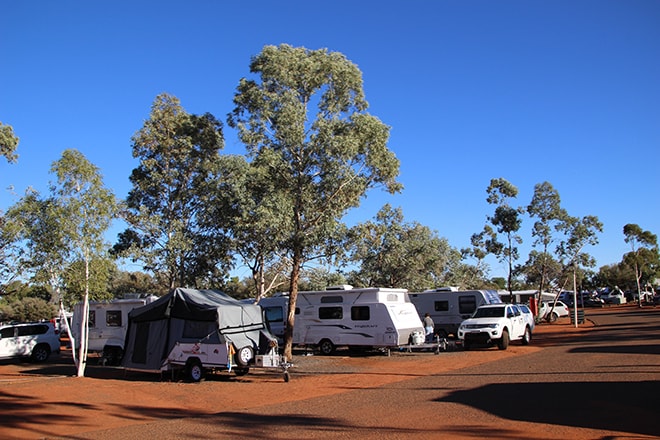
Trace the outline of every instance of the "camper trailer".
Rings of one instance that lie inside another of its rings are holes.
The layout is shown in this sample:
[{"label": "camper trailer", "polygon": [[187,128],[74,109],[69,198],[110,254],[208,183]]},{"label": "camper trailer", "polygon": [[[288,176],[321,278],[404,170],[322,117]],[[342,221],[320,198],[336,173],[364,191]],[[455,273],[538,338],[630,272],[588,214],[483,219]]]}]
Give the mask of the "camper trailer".
[{"label": "camper trailer", "polygon": [[[415,308],[408,298],[407,290],[387,288],[352,288],[352,286],[337,286],[321,291],[302,291],[298,293],[293,334],[293,345],[317,347],[321,354],[331,354],[340,346],[382,349],[388,351],[392,348],[407,346],[414,340],[423,343],[423,326]],[[289,295],[281,294],[276,296],[262,299],[259,304],[263,309],[273,334],[283,338],[289,301]]]},{"label": "camper trailer", "polygon": [[284,373],[284,378],[288,381],[287,365],[277,353],[277,341],[265,325],[261,308],[257,305],[243,303],[219,291],[177,288],[152,303],[129,312],[125,355],[121,364],[128,370],[159,372],[173,372],[184,371],[191,381],[198,382],[207,371],[233,372],[237,375],[246,375],[251,367],[281,368]]},{"label": "camper trailer", "polygon": [[[125,335],[128,323],[128,313],[132,310],[150,303],[157,299],[155,295],[141,294],[128,294],[122,299],[117,299],[109,301],[90,301],[89,306],[89,321],[88,354],[98,354],[102,363],[112,365],[119,365],[123,356]],[[83,309],[83,303],[77,303],[74,308],[72,327],[72,334],[74,338],[76,350],[80,347],[81,324]]]},{"label": "camper trailer", "polygon": [[429,313],[435,324],[434,333],[442,338],[446,338],[451,335],[455,336],[462,321],[469,318],[478,307],[484,304],[493,304],[502,302],[496,290],[478,290],[460,291],[449,288],[441,288],[417,293],[409,293],[410,300],[415,306],[420,316]]}]

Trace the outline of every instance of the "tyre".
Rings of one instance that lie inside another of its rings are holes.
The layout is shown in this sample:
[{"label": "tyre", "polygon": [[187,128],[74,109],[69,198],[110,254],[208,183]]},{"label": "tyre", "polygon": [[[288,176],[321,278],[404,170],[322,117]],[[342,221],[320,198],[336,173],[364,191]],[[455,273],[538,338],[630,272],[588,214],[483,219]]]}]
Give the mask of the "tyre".
[{"label": "tyre", "polygon": [[508,348],[510,340],[508,330],[504,329],[502,333],[502,336],[498,342],[498,348],[501,350],[505,350]]},{"label": "tyre", "polygon": [[335,351],[335,347],[333,343],[328,339],[323,339],[318,345],[319,350],[322,355],[330,355],[334,353]]},{"label": "tyre", "polygon": [[31,361],[40,363],[45,362],[49,358],[50,354],[50,347],[46,344],[38,344],[33,350],[31,356]]},{"label": "tyre", "polygon": [[525,330],[524,334],[522,338],[522,344],[525,345],[529,345],[531,342],[532,335],[529,327],[526,327]]},{"label": "tyre", "polygon": [[249,368],[237,368],[233,370],[235,371],[236,376],[243,376],[249,373]]},{"label": "tyre", "polygon": [[551,323],[557,321],[558,317],[557,313],[555,312],[553,312],[548,316],[547,321]]},{"label": "tyre", "polygon": [[245,367],[251,362],[254,357],[254,352],[252,347],[248,346],[243,346],[245,347],[240,348],[236,354],[236,361],[239,366]]},{"label": "tyre", "polygon": [[187,375],[189,379],[193,382],[199,382],[203,378],[204,372],[201,362],[197,359],[193,359],[188,362],[187,369]]}]

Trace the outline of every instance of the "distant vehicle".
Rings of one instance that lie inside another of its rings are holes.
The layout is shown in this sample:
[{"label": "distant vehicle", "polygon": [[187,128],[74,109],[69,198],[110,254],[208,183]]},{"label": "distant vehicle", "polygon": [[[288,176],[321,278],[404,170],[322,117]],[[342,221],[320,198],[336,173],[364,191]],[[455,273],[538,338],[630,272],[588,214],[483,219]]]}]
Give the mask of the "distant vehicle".
[{"label": "distant vehicle", "polygon": [[468,350],[475,344],[496,344],[500,350],[506,350],[510,342],[520,340],[524,346],[531,342],[533,328],[529,324],[527,318],[517,305],[511,304],[490,304],[481,306],[475,311],[472,317],[464,321],[460,326],[458,332],[458,338],[462,341],[464,349]]},{"label": "distant vehicle", "polygon": [[[111,365],[119,365],[124,354],[124,341],[127,329],[129,312],[136,308],[141,307],[158,299],[156,295],[140,294],[131,294],[122,299],[117,299],[109,301],[90,301],[89,306],[89,315],[88,353],[99,354],[101,363]],[[83,303],[77,303],[74,308],[72,331],[76,349],[80,348],[80,341]]]},{"label": "distant vehicle", "polygon": [[606,304],[625,304],[627,301],[623,292],[614,290],[615,291],[609,291],[601,294],[600,299]]},{"label": "distant vehicle", "polygon": [[461,322],[470,317],[479,306],[486,304],[497,304],[502,303],[501,299],[496,290],[474,290],[460,291],[450,288],[441,288],[415,293],[409,293],[410,300],[415,306],[421,318],[425,313],[429,313],[434,322],[434,333],[442,338],[446,338],[450,335],[456,336]]},{"label": "distant vehicle", "polygon": [[29,358],[34,362],[44,362],[50,357],[51,353],[60,353],[60,343],[58,333],[51,322],[38,322],[36,323],[19,323],[0,326],[0,359],[19,358]]},{"label": "distant vehicle", "polygon": [[567,305],[561,301],[557,301],[554,305],[553,309],[553,302],[549,301],[543,301],[539,307],[539,311],[538,316],[539,320],[544,320],[550,322],[555,322],[558,318],[565,317],[569,317],[569,310]]}]

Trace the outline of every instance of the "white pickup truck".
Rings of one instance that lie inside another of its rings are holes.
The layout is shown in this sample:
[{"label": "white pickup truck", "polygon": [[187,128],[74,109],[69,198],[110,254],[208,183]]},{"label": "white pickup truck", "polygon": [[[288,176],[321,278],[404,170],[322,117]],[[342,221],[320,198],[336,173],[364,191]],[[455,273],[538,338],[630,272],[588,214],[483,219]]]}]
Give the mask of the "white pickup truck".
[{"label": "white pickup truck", "polygon": [[476,309],[472,317],[462,322],[458,331],[458,338],[462,342],[464,349],[469,350],[473,344],[496,344],[500,350],[507,350],[510,341],[520,340],[524,346],[530,343],[534,326],[533,319],[529,317],[516,304],[491,304],[481,306]]}]

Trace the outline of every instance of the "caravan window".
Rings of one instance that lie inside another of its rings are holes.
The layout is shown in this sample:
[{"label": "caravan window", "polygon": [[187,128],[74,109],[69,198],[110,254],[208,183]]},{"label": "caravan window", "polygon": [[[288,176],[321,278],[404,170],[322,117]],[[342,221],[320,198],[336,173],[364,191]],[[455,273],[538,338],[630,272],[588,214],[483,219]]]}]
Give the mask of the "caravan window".
[{"label": "caravan window", "polygon": [[389,293],[387,296],[387,301],[390,302],[397,302],[399,301],[399,297],[397,294],[393,293]]},{"label": "caravan window", "polygon": [[341,307],[319,307],[319,319],[343,319],[343,311]]},{"label": "caravan window", "polygon": [[368,321],[370,318],[370,311],[368,306],[355,306],[351,308],[351,319],[355,321]]},{"label": "caravan window", "polygon": [[322,297],[321,298],[321,303],[341,303],[344,301],[343,300],[342,296],[324,296]]},{"label": "caravan window", "polygon": [[449,302],[447,301],[435,301],[434,304],[434,310],[437,312],[445,312],[449,311]]},{"label": "caravan window", "polygon": [[273,306],[275,307],[265,307],[264,310],[267,322],[282,322],[283,320],[283,308],[278,306]]},{"label": "caravan window", "polygon": [[476,297],[473,295],[468,295],[464,296],[459,296],[459,314],[471,314],[475,311],[477,306],[476,303]]},{"label": "caravan window", "polygon": [[94,328],[95,326],[95,312],[94,310],[90,310],[89,313],[88,325],[90,328]]},{"label": "caravan window", "polygon": [[122,325],[122,318],[121,311],[116,310],[106,311],[106,325],[109,327],[121,327]]}]

